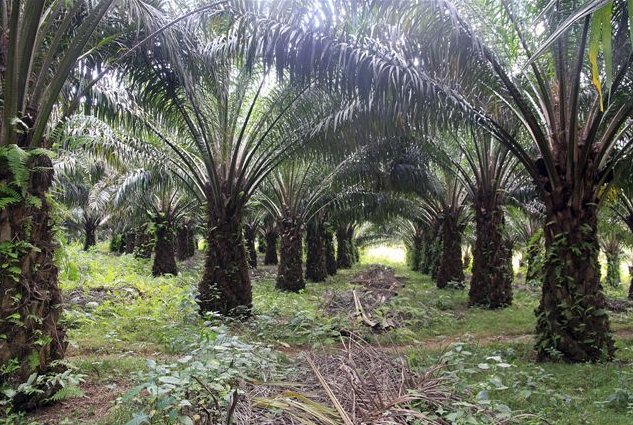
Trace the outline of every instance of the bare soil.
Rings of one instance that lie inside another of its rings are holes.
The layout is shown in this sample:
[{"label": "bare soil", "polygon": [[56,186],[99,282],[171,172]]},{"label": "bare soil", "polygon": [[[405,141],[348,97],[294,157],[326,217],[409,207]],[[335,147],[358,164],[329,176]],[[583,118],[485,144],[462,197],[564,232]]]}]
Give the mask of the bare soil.
[{"label": "bare soil", "polygon": [[94,424],[100,419],[106,416],[108,412],[113,406],[116,399],[127,391],[132,387],[133,383],[128,380],[121,380],[108,383],[104,382],[85,382],[80,386],[85,395],[79,397],[70,399],[39,409],[28,418],[42,425],[56,425],[62,423],[63,420],[71,419],[74,424]]}]

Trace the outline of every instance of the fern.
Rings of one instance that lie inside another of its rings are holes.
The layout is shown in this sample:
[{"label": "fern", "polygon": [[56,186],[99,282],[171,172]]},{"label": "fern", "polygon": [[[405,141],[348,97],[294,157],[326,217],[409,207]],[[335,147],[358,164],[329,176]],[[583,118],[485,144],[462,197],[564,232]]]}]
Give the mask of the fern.
[{"label": "fern", "polygon": [[33,196],[28,196],[26,199],[27,203],[32,206],[38,209],[42,208],[42,201],[40,198]]},{"label": "fern", "polygon": [[8,206],[19,202],[23,199],[21,194],[4,183],[0,183],[0,211]]},{"label": "fern", "polygon": [[13,177],[13,185],[22,189],[26,188],[29,177],[29,171],[27,166],[27,162],[30,154],[28,153],[16,145],[10,145],[5,147],[0,148],[0,163],[3,158],[6,162],[9,170]]},{"label": "fern", "polygon": [[68,386],[60,389],[48,399],[48,401],[55,402],[66,400],[72,398],[80,397],[84,395],[84,392],[77,386]]}]

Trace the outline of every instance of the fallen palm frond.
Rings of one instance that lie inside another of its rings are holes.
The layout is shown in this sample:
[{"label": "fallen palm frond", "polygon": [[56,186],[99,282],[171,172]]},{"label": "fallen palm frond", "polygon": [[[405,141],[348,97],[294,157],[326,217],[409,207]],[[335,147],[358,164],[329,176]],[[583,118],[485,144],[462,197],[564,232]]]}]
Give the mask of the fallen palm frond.
[{"label": "fallen palm frond", "polygon": [[393,268],[377,265],[373,265],[367,270],[356,275],[350,282],[359,286],[351,291],[325,291],[322,308],[333,314],[343,314],[377,332],[385,331],[397,327],[399,321],[397,315],[391,311],[384,311],[390,300],[397,295],[399,290],[404,286],[404,280],[396,276]]},{"label": "fallen palm frond", "polygon": [[302,370],[302,383],[291,390],[283,388],[283,384],[268,385],[263,382],[246,390],[250,411],[245,416],[242,408],[240,424],[250,423],[284,425],[288,424],[321,425],[358,425],[362,424],[391,425],[416,423],[423,424],[445,424],[449,423],[434,413],[439,410],[450,410],[450,406],[460,401],[452,377],[442,373],[442,364],[421,372],[412,371],[404,359],[381,349],[356,340],[348,340],[340,350],[304,354],[304,360],[308,367]]}]

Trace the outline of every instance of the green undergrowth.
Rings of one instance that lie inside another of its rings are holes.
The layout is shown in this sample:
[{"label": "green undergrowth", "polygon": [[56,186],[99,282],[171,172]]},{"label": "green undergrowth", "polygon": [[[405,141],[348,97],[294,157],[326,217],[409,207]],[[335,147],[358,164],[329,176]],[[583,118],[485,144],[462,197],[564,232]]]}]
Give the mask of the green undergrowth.
[{"label": "green undergrowth", "polygon": [[405,350],[410,363],[419,368],[425,368],[442,358],[446,360],[448,369],[457,375],[465,390],[472,394],[471,401],[481,404],[491,403],[505,405],[524,424],[554,423],[563,425],[594,424],[624,425],[630,423],[633,412],[633,341],[618,341],[618,361],[603,365],[587,364],[534,363],[532,346],[525,344],[494,343],[486,346],[464,343],[455,343],[443,352],[435,350],[413,349]]},{"label": "green undergrowth", "polygon": [[[364,251],[360,263],[321,283],[308,282],[305,290],[298,293],[282,293],[275,289],[274,275],[264,267],[253,281],[253,317],[243,323],[210,316],[202,319],[196,309],[195,294],[202,263],[200,254],[180,267],[181,275],[158,278],[151,277],[151,261],[112,255],[101,245],[87,253],[71,243],[60,257],[60,279],[66,302],[64,320],[69,341],[68,360],[87,381],[120,392],[118,402],[105,416],[88,420],[68,417],[65,423],[94,423],[103,425],[135,423],[188,423],[180,414],[200,403],[217,403],[219,415],[230,400],[235,380],[242,378],[262,379],[262,370],[279,380],[295,367],[293,360],[299,351],[339,344],[343,335],[354,334],[372,343],[389,344],[407,355],[415,368],[434,365],[442,356],[469,396],[467,403],[490,405],[522,416],[519,423],[539,423],[538,415],[556,424],[629,424],[633,408],[633,341],[618,337],[617,361],[606,365],[534,364],[529,338],[518,341],[515,337],[532,334],[535,325],[534,310],[538,304],[539,288],[516,284],[513,307],[492,311],[467,307],[467,290],[438,290],[430,278],[409,270],[403,265],[400,248]],[[349,316],[351,311],[326,309],[327,300],[337,295],[348,293],[355,287],[349,282],[370,264],[385,264],[394,268],[396,275],[405,278],[404,287],[376,314],[395,315],[398,327],[387,332],[375,333]],[[610,313],[614,329],[623,334],[632,329],[633,315],[629,313]],[[606,288],[609,298],[625,298],[628,287]],[[470,419],[458,410],[451,413],[454,424],[467,423]],[[463,344],[450,345],[453,341],[467,341]]]},{"label": "green undergrowth", "polygon": [[196,311],[195,288],[199,273],[199,266],[181,267],[182,273],[177,276],[151,278],[151,263],[147,260],[136,259],[129,255],[113,256],[98,249],[84,252],[77,246],[71,246],[67,248],[67,259],[62,265],[60,280],[66,303],[63,322],[68,330],[68,337],[72,353],[76,353],[161,352],[178,352],[182,345],[187,342],[187,334],[198,334],[202,322]]},{"label": "green undergrowth", "polygon": [[247,339],[275,344],[284,347],[315,347],[323,345],[331,345],[339,342],[341,333],[360,331],[354,322],[350,322],[343,314],[329,314],[324,308],[328,293],[351,291],[354,286],[349,283],[353,276],[361,270],[361,266],[357,265],[351,269],[340,270],[336,276],[330,277],[324,282],[318,283],[308,282],[305,289],[297,293],[278,291],[275,287],[275,279],[270,277],[255,281],[253,288],[253,318],[244,323],[236,322],[231,324],[235,332],[242,333]]}]

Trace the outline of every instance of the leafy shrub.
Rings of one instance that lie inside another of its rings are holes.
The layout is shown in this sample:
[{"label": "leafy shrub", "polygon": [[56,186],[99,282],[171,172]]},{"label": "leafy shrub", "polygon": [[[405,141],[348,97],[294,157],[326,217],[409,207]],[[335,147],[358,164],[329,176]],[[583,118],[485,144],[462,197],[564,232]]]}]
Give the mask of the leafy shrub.
[{"label": "leafy shrub", "polygon": [[224,421],[238,382],[244,379],[266,379],[267,375],[276,371],[281,361],[267,346],[246,343],[234,336],[228,335],[225,327],[216,327],[189,344],[185,355],[171,362],[166,363],[148,360],[148,372],[139,375],[143,383],[133,389],[120,400],[124,402],[132,402],[139,408],[127,425],[150,423],[171,423],[190,424],[201,417],[207,417],[208,423],[219,423],[220,418]]}]

